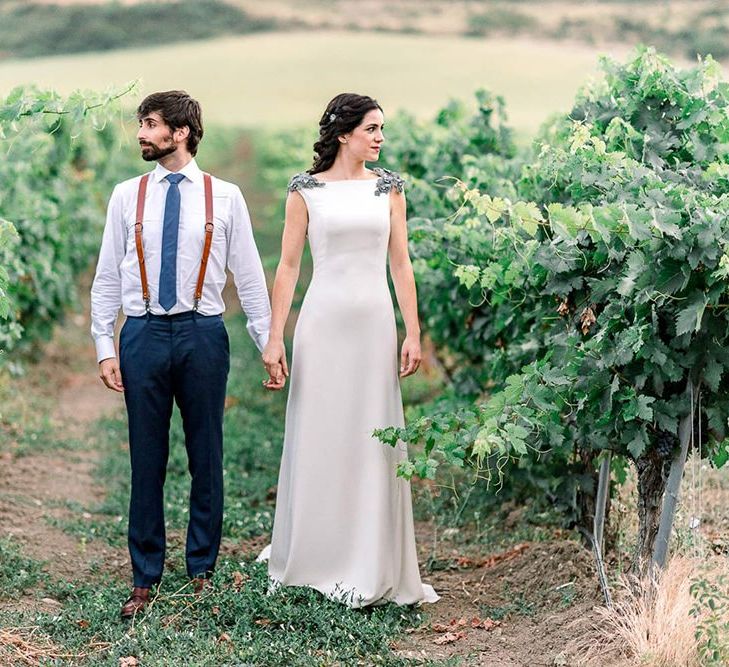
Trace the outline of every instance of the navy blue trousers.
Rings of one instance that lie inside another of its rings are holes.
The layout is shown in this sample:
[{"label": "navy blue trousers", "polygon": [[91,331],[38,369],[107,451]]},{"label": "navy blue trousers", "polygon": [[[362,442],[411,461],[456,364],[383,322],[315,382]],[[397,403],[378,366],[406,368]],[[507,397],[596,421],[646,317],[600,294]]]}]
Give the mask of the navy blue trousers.
[{"label": "navy blue trousers", "polygon": [[186,548],[186,564],[189,577],[209,574],[213,571],[220,546],[223,511],[223,414],[229,363],[229,340],[221,315],[205,316],[189,312],[170,316],[154,316],[128,317],[120,333],[120,365],[128,415],[131,462],[131,490],[128,539],[135,586],[148,587],[161,581],[164,564],[166,543],[163,493],[169,449],[169,431],[174,399],[182,417],[191,483],[189,519]]}]

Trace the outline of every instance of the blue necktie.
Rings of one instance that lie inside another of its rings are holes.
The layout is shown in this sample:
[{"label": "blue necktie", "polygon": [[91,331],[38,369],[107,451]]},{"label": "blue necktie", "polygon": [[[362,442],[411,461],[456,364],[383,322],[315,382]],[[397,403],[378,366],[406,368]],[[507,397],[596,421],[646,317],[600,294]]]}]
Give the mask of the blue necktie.
[{"label": "blue necktie", "polygon": [[160,276],[159,281],[159,303],[167,312],[177,303],[176,286],[176,265],[180,208],[180,194],[178,184],[183,180],[184,175],[177,173],[171,173],[165,177],[170,183],[166,197],[163,227]]}]

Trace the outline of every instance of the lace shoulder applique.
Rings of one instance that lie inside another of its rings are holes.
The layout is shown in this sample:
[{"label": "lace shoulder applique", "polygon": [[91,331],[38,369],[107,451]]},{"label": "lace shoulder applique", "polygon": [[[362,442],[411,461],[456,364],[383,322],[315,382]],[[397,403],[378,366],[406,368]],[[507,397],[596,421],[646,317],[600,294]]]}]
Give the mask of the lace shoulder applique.
[{"label": "lace shoulder applique", "polygon": [[322,187],[326,184],[318,180],[313,176],[305,172],[302,172],[294,175],[291,179],[286,190],[289,192],[318,187]]},{"label": "lace shoulder applique", "polygon": [[388,194],[393,188],[398,192],[403,192],[405,180],[397,173],[383,168],[374,168],[373,171],[380,176],[376,183],[375,195]]}]

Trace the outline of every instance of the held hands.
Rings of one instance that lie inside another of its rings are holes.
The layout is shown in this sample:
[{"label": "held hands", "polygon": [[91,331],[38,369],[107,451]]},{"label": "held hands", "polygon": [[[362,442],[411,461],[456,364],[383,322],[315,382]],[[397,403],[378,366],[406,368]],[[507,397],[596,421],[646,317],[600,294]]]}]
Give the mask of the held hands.
[{"label": "held hands", "polygon": [[269,375],[269,379],[262,382],[263,386],[267,389],[273,391],[282,389],[285,385],[289,372],[286,360],[286,354],[285,347],[282,341],[274,341],[270,340],[262,352],[262,358],[266,371]]},{"label": "held hands", "polygon": [[[273,391],[282,389],[285,385],[286,379],[289,375],[285,349],[283,342],[269,340],[262,354],[262,360],[270,379],[261,382],[265,388]],[[406,377],[415,373],[419,368],[422,356],[419,337],[407,336],[403,342],[401,356],[400,377]]]},{"label": "held hands", "polygon": [[124,390],[119,364],[117,359],[113,357],[102,360],[99,364],[99,368],[100,378],[108,388],[118,392],[123,392]]},{"label": "held hands", "polygon": [[406,377],[412,375],[418,370],[422,359],[419,337],[411,336],[407,336],[403,343],[401,352],[400,377]]}]

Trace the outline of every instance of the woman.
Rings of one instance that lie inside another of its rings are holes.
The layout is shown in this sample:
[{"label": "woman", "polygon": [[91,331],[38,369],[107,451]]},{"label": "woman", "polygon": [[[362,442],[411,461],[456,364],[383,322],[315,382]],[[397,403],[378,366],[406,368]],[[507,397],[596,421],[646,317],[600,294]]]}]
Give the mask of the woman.
[{"label": "woman", "polygon": [[383,169],[366,169],[365,162],[378,160],[383,137],[383,111],[372,97],[341,93],[330,102],[320,121],[320,136],[314,147],[316,158],[309,172],[295,175],[289,183],[281,257],[273,286],[271,336],[262,356],[270,379],[263,383],[269,389],[282,389],[288,374],[283,334],[299,272],[301,254],[308,233],[314,264],[313,276],[299,314],[293,342],[291,382],[272,543],[258,559],[269,559],[269,574],[274,585],[306,585],[354,607],[387,602],[406,604],[439,599],[431,587],[421,583],[417,562],[409,483],[396,476],[396,464],[407,456],[404,444],[392,449],[371,436],[375,428],[404,424],[398,376],[395,316],[387,282],[387,259],[407,332],[401,354],[400,377],[416,373],[421,357],[415,283],[407,247],[406,206],[401,177]]}]

